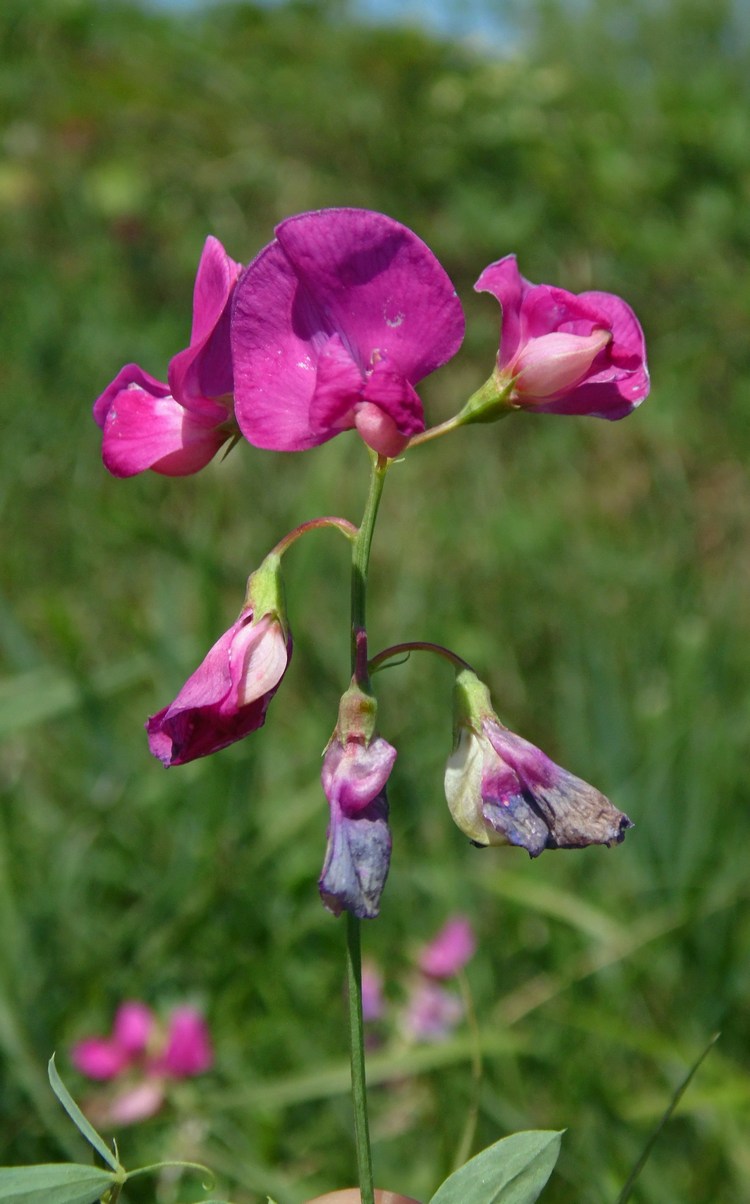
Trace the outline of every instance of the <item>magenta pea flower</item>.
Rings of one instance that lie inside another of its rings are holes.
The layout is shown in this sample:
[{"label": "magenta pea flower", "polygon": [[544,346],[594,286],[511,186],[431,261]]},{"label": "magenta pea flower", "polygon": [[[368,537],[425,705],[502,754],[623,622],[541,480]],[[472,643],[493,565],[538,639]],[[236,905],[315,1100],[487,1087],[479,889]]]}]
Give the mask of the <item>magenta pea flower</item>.
[{"label": "magenta pea flower", "polygon": [[184,1005],[173,1010],[164,1029],[149,1008],[137,1001],[128,1001],[118,1008],[110,1038],[86,1038],[76,1044],[71,1051],[73,1066],[90,1079],[113,1083],[113,1089],[87,1101],[86,1112],[97,1123],[104,1125],[126,1125],[147,1119],[155,1114],[165,1102],[169,1082],[205,1073],[213,1064],[213,1049],[207,1024],[201,1013],[191,1006]]},{"label": "magenta pea flower", "polygon": [[492,708],[488,688],[466,669],[456,676],[456,746],[445,773],[445,793],[453,819],[474,844],[482,846],[510,844],[525,848],[533,858],[545,849],[582,847],[594,844],[611,845],[621,842],[632,822],[595,788],[551,761],[540,749],[504,727]]},{"label": "magenta pea flower", "polygon": [[154,1015],[146,1005],[136,1001],[126,1001],[117,1008],[111,1036],[107,1038],[93,1037],[83,1039],[74,1046],[71,1055],[74,1066],[89,1078],[104,1081],[118,1076],[146,1052],[156,1024]]},{"label": "magenta pea flower", "polygon": [[146,725],[150,751],[167,766],[179,765],[216,752],[258,729],[264,724],[268,707],[286,672],[292,653],[292,640],[286,621],[278,556],[270,555],[259,569],[249,578],[245,603],[238,618],[216,643],[170,705],[149,718]]},{"label": "magenta pea flower", "polygon": [[386,787],[397,753],[389,743],[375,733],[375,700],[353,683],[341,699],[337,726],[325,751],[321,776],[323,787],[330,809],[326,856],[318,887],[324,904],[336,916],[346,909],[359,918],[375,918],[379,912],[379,902],[389,869],[391,848]]},{"label": "magenta pea flower", "polygon": [[[633,311],[619,296],[593,290],[577,295],[547,284],[532,285],[519,274],[515,255],[509,255],[485,268],[475,286],[476,291],[492,293],[502,308],[501,340],[493,379],[496,389],[493,403],[485,408],[498,414],[514,408],[569,415],[586,415],[613,420],[623,418],[641,403],[650,391],[643,332]],[[478,409],[474,420],[481,420]]]},{"label": "magenta pea flower", "polygon": [[157,380],[133,363],[124,367],[94,404],[94,418],[103,431],[102,452],[105,465],[115,476],[127,477],[149,469],[164,475],[179,476],[193,473],[204,467],[228,439],[237,433],[232,413],[233,374],[229,339],[231,302],[241,265],[232,260],[215,237],[206,239],[195,282],[190,345],[170,360],[167,385]]},{"label": "magenta pea flower", "polygon": [[245,270],[237,286],[232,324],[236,417],[243,435],[256,446],[281,451],[300,451],[320,444],[354,427],[370,447],[383,456],[397,456],[412,436],[424,429],[423,406],[413,386],[456,354],[464,334],[463,311],[449,277],[427,246],[408,228],[378,212],[335,207],[286,219],[275,230],[276,237]]},{"label": "magenta pea flower", "polygon": [[454,916],[449,919],[433,940],[423,947],[418,956],[418,965],[423,974],[436,979],[444,979],[454,977],[470,960],[476,949],[476,941],[470,920],[463,916]]}]

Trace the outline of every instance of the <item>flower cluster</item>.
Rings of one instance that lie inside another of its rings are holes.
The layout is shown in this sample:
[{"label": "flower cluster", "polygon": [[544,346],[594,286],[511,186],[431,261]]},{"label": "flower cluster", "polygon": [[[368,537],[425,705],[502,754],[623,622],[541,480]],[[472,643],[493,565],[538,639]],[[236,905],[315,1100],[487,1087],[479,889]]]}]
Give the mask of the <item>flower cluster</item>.
[{"label": "flower cluster", "polygon": [[201,1013],[189,1005],[177,1006],[169,1016],[164,1028],[148,1006],[138,1001],[126,1001],[117,1008],[111,1034],[107,1037],[87,1037],[75,1044],[71,1051],[71,1060],[78,1071],[93,1081],[112,1084],[114,1089],[91,1100],[86,1110],[102,1124],[125,1125],[146,1119],[156,1113],[164,1103],[171,1082],[199,1075],[210,1069],[213,1063],[213,1050],[207,1025]]},{"label": "flower cluster", "polygon": [[393,1014],[385,996],[383,973],[374,961],[366,961],[363,965],[363,1015],[366,1023],[380,1028],[392,1018],[400,1038],[411,1044],[440,1041],[448,1037],[464,1017],[464,1005],[460,996],[445,985],[459,974],[475,953],[476,939],[470,922],[464,916],[452,916],[434,938],[417,952],[414,969],[405,980],[405,998]]},{"label": "flower cluster", "polygon": [[[368,919],[377,915],[392,852],[386,789],[397,750],[377,732],[371,676],[394,650],[385,650],[368,663],[364,595],[370,544],[383,477],[394,457],[463,425],[492,422],[516,410],[622,419],[644,400],[649,388],[643,333],[631,308],[616,295],[593,291],[575,295],[552,285],[528,283],[511,254],[485,267],[474,288],[492,294],[501,306],[501,335],[492,373],[451,420],[428,428],[417,384],[456,355],[464,335],[463,309],[445,269],[416,234],[390,217],[366,210],[335,208],[293,216],[278,224],[273,240],[245,267],[233,260],[214,237],[207,240],[197,269],[190,343],[170,360],[164,384],[133,363],[123,368],[94,404],[105,464],[118,477],[149,470],[174,477],[199,471],[226,444],[240,441],[279,452],[301,452],[354,429],[370,451],[372,490],[361,528],[339,518],[312,519],[284,537],[249,580],[241,612],[168,705],[146,722],[150,751],[168,767],[215,753],[260,728],[290,661],[292,645],[280,571],[281,556],[311,527],[333,526],[353,542],[352,683],[342,698],[336,727],[323,755],[322,786],[330,808],[327,850],[318,888],[326,908]],[[631,822],[599,793],[503,726],[491,706],[487,689],[455,654],[432,645],[410,644],[398,649],[432,648],[457,668],[456,744],[444,778],[448,806],[458,826],[477,845],[512,844],[536,856],[544,849],[618,843]]]}]

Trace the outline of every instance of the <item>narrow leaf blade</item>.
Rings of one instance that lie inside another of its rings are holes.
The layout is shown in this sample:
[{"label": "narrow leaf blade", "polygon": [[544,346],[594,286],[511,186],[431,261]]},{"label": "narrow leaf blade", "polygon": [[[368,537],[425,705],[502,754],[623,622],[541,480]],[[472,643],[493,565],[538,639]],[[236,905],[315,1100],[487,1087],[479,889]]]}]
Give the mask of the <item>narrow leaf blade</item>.
[{"label": "narrow leaf blade", "polygon": [[0,1202],[7,1204],[95,1204],[107,1189],[117,1182],[117,1176],[102,1169],[71,1163],[61,1163],[21,1167],[0,1168]]},{"label": "narrow leaf blade", "polygon": [[432,1198],[429,1204],[534,1204],[547,1182],[559,1155],[562,1133],[551,1131],[528,1131],[514,1134],[499,1141],[478,1154],[445,1181]]},{"label": "narrow leaf blade", "polygon": [[56,1069],[53,1055],[48,1064],[48,1074],[51,1087],[59,1101],[81,1134],[93,1147],[112,1170],[119,1173],[122,1169],[112,1151],[86,1118],[65,1087]]}]

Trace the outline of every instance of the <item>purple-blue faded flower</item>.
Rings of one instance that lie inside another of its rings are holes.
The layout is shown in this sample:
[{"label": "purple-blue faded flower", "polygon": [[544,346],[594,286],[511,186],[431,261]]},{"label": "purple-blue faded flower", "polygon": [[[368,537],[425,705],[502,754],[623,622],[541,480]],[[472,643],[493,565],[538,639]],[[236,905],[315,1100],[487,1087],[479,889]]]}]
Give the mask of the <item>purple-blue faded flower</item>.
[{"label": "purple-blue faded flower", "polygon": [[283,451],[299,451],[319,445],[346,430],[356,428],[366,443],[379,454],[397,456],[411,437],[425,428],[422,404],[413,386],[456,354],[464,334],[463,312],[450,279],[429,248],[408,228],[378,212],[334,207],[289,218],[276,227],[276,237],[245,270],[237,286],[232,324],[236,417],[243,434],[255,446]]},{"label": "purple-blue faded flower", "polygon": [[283,678],[292,655],[292,640],[286,620],[278,557],[271,555],[249,579],[244,607],[235,623],[219,639],[170,705],[149,718],[146,725],[150,751],[167,766],[174,766],[214,753],[260,728],[264,723],[268,706]]},{"label": "purple-blue faded flower", "polygon": [[149,469],[164,475],[177,476],[194,473],[204,467],[237,430],[232,413],[233,376],[229,334],[231,302],[241,265],[231,259],[217,239],[209,237],[204,247],[195,281],[192,330],[189,346],[174,357],[169,365],[167,385],[157,380],[134,363],[125,366],[95,402],[93,416],[103,432],[102,451],[105,466],[116,476],[127,477]]},{"label": "purple-blue faded flower", "polygon": [[386,787],[397,753],[387,741],[375,734],[375,699],[353,683],[341,700],[337,726],[325,751],[321,776],[323,788],[330,807],[327,850],[319,885],[322,902],[335,915],[346,909],[359,918],[374,918],[378,915],[380,898],[389,868],[391,848]]},{"label": "purple-blue faded flower", "polygon": [[548,284],[533,285],[520,275],[514,254],[489,265],[478,279],[474,289],[494,295],[502,309],[501,337],[494,377],[482,391],[484,404],[473,406],[473,421],[485,421],[514,409],[573,415],[586,415],[615,420],[628,415],[650,392],[643,332],[634,313],[624,300],[610,293],[591,291],[576,295]]},{"label": "purple-blue faded flower", "polygon": [[445,773],[445,792],[451,814],[461,830],[477,845],[515,845],[525,848],[533,858],[547,848],[576,848],[593,844],[610,845],[621,842],[632,822],[592,786],[551,761],[540,749],[507,729],[494,712],[487,687],[469,670],[462,670],[456,678],[456,744]]}]

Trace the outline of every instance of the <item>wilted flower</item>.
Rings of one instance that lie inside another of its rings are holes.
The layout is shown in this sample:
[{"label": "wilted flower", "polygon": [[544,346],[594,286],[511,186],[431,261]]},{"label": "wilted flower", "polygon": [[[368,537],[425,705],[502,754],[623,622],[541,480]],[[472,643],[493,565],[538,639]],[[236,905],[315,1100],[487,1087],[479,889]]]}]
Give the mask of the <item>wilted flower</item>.
[{"label": "wilted flower", "polygon": [[623,300],[613,294],[591,291],[577,295],[549,285],[532,285],[520,275],[515,256],[510,255],[487,267],[476,282],[476,290],[493,294],[502,306],[501,338],[495,371],[481,407],[474,405],[473,421],[483,421],[514,408],[573,415],[587,415],[614,420],[628,415],[648,394],[649,382],[643,333],[634,312]]},{"label": "wilted flower", "polygon": [[282,680],[292,654],[292,641],[286,622],[278,556],[271,555],[249,579],[244,607],[235,623],[220,638],[182,688],[171,705],[149,718],[146,725],[150,750],[167,766],[178,765],[218,751],[261,727],[265,721],[267,708]]},{"label": "wilted flower", "polygon": [[493,710],[488,688],[466,669],[456,676],[456,745],[445,773],[445,789],[449,808],[458,827],[477,845],[513,844],[525,848],[533,858],[547,848],[570,848],[598,844],[609,845],[621,842],[632,822],[596,789],[551,761],[541,750],[503,726]]},{"label": "wilted flower", "polygon": [[432,941],[423,947],[418,957],[418,964],[421,971],[432,978],[442,979],[454,977],[468,962],[476,950],[476,941],[471,923],[465,916],[454,916],[448,920]]},{"label": "wilted flower", "polygon": [[325,750],[321,779],[330,808],[327,851],[319,883],[321,897],[326,907],[336,915],[346,909],[359,918],[373,918],[378,915],[380,898],[389,868],[391,848],[386,787],[397,753],[389,743],[375,734],[376,700],[353,682],[341,700],[337,726]]},{"label": "wilted flower", "polygon": [[118,1007],[111,1036],[105,1038],[91,1037],[79,1041],[70,1052],[73,1065],[84,1075],[98,1081],[123,1082],[117,1089],[88,1101],[87,1112],[101,1124],[131,1124],[154,1115],[164,1103],[168,1082],[205,1073],[213,1063],[213,1052],[207,1025],[201,1013],[191,1006],[181,1006],[173,1011],[164,1030],[151,1010],[139,1001],[128,1001]]},{"label": "wilted flower", "polygon": [[232,325],[236,414],[241,431],[255,446],[284,451],[310,449],[355,426],[373,450],[389,457],[399,454],[411,436],[424,429],[423,409],[414,385],[452,357],[461,345],[464,329],[463,311],[448,276],[427,246],[409,229],[378,212],[334,207],[289,218],[276,227],[276,239],[250,264],[238,282]]},{"label": "wilted flower", "polygon": [[236,430],[231,410],[233,379],[229,334],[231,299],[242,266],[231,259],[216,238],[207,238],[195,281],[192,332],[189,346],[174,357],[169,365],[167,385],[158,381],[135,364],[125,365],[94,405],[94,418],[103,431],[102,455],[106,466],[115,476],[127,477],[148,469],[170,476],[189,475],[204,467]]}]

